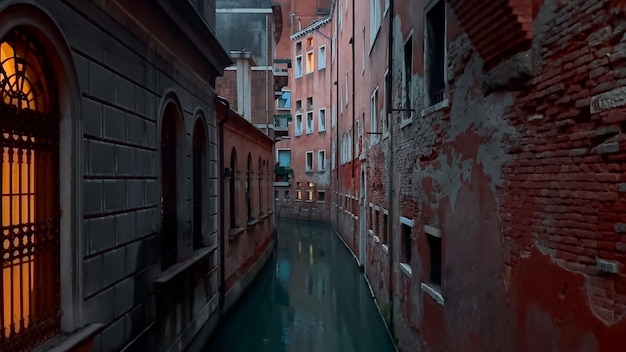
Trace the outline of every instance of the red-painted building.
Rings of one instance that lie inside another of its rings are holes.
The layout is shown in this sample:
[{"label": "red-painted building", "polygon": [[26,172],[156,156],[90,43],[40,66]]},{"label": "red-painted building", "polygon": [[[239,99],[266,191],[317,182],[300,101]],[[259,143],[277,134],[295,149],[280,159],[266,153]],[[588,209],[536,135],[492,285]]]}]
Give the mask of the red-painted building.
[{"label": "red-painted building", "polygon": [[[313,1],[307,2],[291,0],[285,2],[289,3],[290,9],[289,27],[292,34],[279,43],[277,47],[283,50],[276,55],[292,58],[289,86],[282,89],[282,94],[277,97],[277,108],[279,113],[288,116],[289,123],[284,125],[286,133],[276,144],[276,159],[277,163],[275,189],[276,206],[279,217],[329,222],[330,209],[330,171],[331,157],[330,128],[332,109],[330,92],[328,88],[333,82],[331,63],[332,28],[330,14],[330,1]],[[289,46],[284,44],[288,40]]]},{"label": "red-painted building", "polygon": [[[402,351],[515,351],[544,350],[622,351],[626,334],[626,207],[626,156],[625,93],[624,7],[618,1],[449,1],[371,0],[356,7],[354,1],[336,0],[326,29],[331,45],[329,67],[332,79],[319,90],[304,83],[307,77],[291,79],[292,95],[304,103],[311,96],[314,103],[330,96],[330,106],[337,105],[337,123],[330,123],[331,173],[331,222],[358,258]],[[315,147],[304,140],[292,140],[292,155]],[[303,59],[309,49],[305,34],[301,42]]]}]

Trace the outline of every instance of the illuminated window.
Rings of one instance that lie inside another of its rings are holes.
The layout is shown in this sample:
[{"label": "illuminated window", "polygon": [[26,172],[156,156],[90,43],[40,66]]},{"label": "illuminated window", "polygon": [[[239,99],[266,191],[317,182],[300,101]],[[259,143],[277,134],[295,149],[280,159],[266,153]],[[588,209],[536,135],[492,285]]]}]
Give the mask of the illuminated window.
[{"label": "illuminated window", "polygon": [[59,166],[59,119],[57,106],[52,106],[48,88],[49,72],[43,65],[46,61],[39,51],[39,46],[27,32],[16,27],[0,41],[0,115],[2,119],[2,132],[0,136],[0,144],[2,148],[2,173],[0,179],[2,198],[0,205],[2,212],[2,246],[0,250],[2,263],[2,305],[0,309],[0,351],[27,351],[60,332],[60,258],[59,237],[60,233]]},{"label": "illuminated window", "polygon": [[296,192],[296,200],[302,200],[302,191],[298,190]]},{"label": "illuminated window", "polygon": [[314,63],[314,52],[312,51],[310,51],[306,53],[306,74],[314,72],[315,68]]},{"label": "illuminated window", "polygon": [[307,200],[309,201],[313,201],[313,191],[307,191]]}]

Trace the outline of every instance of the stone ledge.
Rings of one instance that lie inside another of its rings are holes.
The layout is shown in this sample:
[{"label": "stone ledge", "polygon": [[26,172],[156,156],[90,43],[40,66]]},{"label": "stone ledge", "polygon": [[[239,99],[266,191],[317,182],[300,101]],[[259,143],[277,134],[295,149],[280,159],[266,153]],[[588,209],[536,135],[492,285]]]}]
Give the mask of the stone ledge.
[{"label": "stone ledge", "polygon": [[241,227],[243,228],[233,228],[228,231],[228,235],[230,240],[234,240],[235,239],[245,231],[245,228]]},{"label": "stone ledge", "polygon": [[421,283],[421,289],[430,297],[434,300],[440,305],[443,306],[444,304],[444,299],[441,292],[439,288],[423,283]]},{"label": "stone ledge", "polygon": [[259,219],[250,219],[247,223],[247,227],[249,228],[253,228],[255,226],[260,223]]},{"label": "stone ledge", "polygon": [[210,265],[209,261],[210,253],[214,250],[211,248],[203,248],[193,253],[191,258],[183,262],[177,263],[163,272],[159,277],[154,280],[154,287],[157,303],[157,308],[161,310],[166,310],[177,303],[177,298],[181,298],[181,288],[193,287],[193,284],[207,274]]},{"label": "stone ledge", "polygon": [[90,324],[72,333],[62,333],[54,337],[35,348],[31,352],[66,352],[90,351],[92,350],[93,340],[95,336],[99,332],[103,325],[104,324]]}]

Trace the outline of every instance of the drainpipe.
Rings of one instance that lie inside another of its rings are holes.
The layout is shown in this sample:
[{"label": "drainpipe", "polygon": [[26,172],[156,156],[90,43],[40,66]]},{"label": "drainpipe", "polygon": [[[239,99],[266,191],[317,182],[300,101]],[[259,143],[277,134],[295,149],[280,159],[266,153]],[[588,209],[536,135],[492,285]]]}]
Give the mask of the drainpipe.
[{"label": "drainpipe", "polygon": [[[270,66],[270,59],[271,41],[270,43],[271,37],[269,31],[269,15],[266,15],[266,25],[267,47],[266,59],[265,78],[265,90],[266,99],[265,103],[266,121],[266,135],[270,136],[269,135],[269,120],[270,122],[269,115],[269,74],[268,70]],[[273,66],[273,61],[272,64]]]},{"label": "drainpipe", "polygon": [[220,272],[219,295],[219,306],[221,311],[223,307],[225,298],[225,255],[224,251],[225,241],[225,218],[224,214],[225,200],[225,186],[224,163],[225,158],[224,153],[224,124],[228,121],[229,117],[230,105],[229,101],[222,97],[217,96],[217,100],[223,104],[225,108],[225,117],[218,123],[219,131],[219,144],[218,146],[220,151],[219,158],[219,173],[220,177],[219,184],[219,201],[220,205],[219,212],[220,232],[219,236]]},{"label": "drainpipe", "polygon": [[393,209],[394,195],[394,184],[393,180],[394,172],[394,130],[392,124],[394,120],[392,111],[393,111],[392,87],[393,77],[393,48],[394,42],[393,29],[394,7],[394,0],[389,0],[390,2],[388,25],[388,67],[389,73],[387,77],[386,86],[386,95],[388,111],[386,111],[389,124],[388,128],[389,134],[389,146],[388,169],[389,184],[388,201],[388,214],[387,231],[389,262],[389,284],[388,291],[390,307],[390,317],[389,322],[391,331],[393,331],[393,310],[394,302],[393,298],[394,272],[394,252],[393,233],[394,213]]}]

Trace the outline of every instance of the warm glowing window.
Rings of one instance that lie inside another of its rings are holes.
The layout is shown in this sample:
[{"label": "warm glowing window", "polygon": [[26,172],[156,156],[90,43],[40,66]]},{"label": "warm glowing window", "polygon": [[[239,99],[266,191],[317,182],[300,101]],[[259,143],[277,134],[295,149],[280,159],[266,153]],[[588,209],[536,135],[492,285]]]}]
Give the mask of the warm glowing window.
[{"label": "warm glowing window", "polygon": [[59,180],[59,136],[58,117],[49,103],[49,96],[42,64],[46,62],[39,54],[38,47],[26,31],[14,28],[0,43],[0,137],[0,144],[2,148],[2,171],[0,179],[2,194],[0,205],[2,216],[1,248],[2,274],[0,293],[3,299],[0,308],[0,350],[26,351],[58,333],[60,326],[60,271],[59,235],[60,231]]},{"label": "warm glowing window", "polygon": [[306,73],[310,73],[314,72],[315,68],[314,63],[315,62],[314,57],[314,53],[313,51],[309,51],[306,55]]}]

